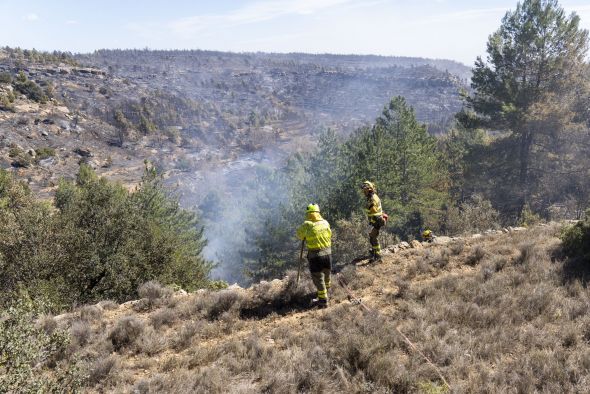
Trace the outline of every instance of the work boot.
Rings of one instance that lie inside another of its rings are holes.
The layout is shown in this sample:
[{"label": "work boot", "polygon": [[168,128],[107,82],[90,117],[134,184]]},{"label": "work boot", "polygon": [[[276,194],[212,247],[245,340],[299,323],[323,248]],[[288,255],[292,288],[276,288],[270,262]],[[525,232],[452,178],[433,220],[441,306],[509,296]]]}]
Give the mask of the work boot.
[{"label": "work boot", "polygon": [[325,299],[314,298],[313,300],[312,298],[311,305],[310,305],[313,309],[313,307],[317,307],[319,309],[324,309],[328,307],[328,301],[329,300]]},{"label": "work boot", "polygon": [[370,258],[368,263],[373,264],[373,263],[377,263],[382,261],[382,255],[380,254],[372,254],[374,255]]}]

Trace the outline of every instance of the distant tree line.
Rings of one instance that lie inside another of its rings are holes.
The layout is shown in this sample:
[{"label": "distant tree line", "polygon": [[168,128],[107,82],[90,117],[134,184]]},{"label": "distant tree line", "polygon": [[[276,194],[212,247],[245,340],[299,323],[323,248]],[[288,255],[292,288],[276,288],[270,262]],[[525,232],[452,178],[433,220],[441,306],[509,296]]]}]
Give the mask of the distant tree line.
[{"label": "distant tree line", "polygon": [[54,51],[50,52],[44,51],[39,51],[35,49],[22,49],[18,47],[14,48],[6,46],[4,47],[0,47],[0,51],[6,54],[10,60],[22,64],[22,65],[34,63],[47,64],[65,64],[75,66],[79,65],[71,52]]}]

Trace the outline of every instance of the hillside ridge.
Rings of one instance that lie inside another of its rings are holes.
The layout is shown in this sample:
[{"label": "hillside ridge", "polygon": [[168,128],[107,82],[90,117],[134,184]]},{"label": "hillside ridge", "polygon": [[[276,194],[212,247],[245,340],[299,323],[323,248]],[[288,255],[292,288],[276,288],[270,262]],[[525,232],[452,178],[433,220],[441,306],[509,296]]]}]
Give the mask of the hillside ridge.
[{"label": "hillside ridge", "polygon": [[[440,390],[444,388],[433,370],[394,331],[397,326],[439,367],[453,389],[469,390],[483,383],[483,371],[465,374],[458,359],[462,353],[448,353],[452,342],[476,339],[486,342],[474,347],[473,352],[485,351],[488,336],[470,330],[486,332],[503,326],[508,330],[525,330],[530,319],[552,325],[567,315],[546,315],[550,303],[536,298],[551,296],[544,290],[554,286],[558,304],[577,308],[573,318],[581,317],[578,304],[572,297],[588,296],[587,291],[579,289],[568,296],[548,281],[556,272],[549,257],[557,251],[561,242],[554,236],[564,224],[553,223],[529,228],[513,228],[460,237],[440,237],[433,245],[416,242],[390,245],[381,264],[337,267],[354,293],[372,310],[379,311],[378,317],[351,303],[343,289],[335,284],[331,291],[331,306],[325,310],[310,310],[306,307],[314,288],[306,274],[298,287],[293,272],[283,279],[257,283],[246,290],[236,285],[225,290],[169,293],[163,290],[152,296],[118,305],[104,302],[53,318],[59,327],[76,327],[72,336],[84,335],[84,345],[76,344],[78,355],[90,361],[91,377],[100,372],[102,378],[92,383],[89,392],[115,389],[123,391],[133,388],[142,392],[227,390],[243,392],[278,391],[294,379],[322,379],[311,370],[298,369],[296,360],[267,364],[271,360],[289,355],[299,360],[298,351],[311,352],[323,341],[334,342],[322,357],[330,357],[343,368],[342,374],[322,382],[325,391],[363,386],[361,376],[377,384],[392,388],[398,383],[413,393],[423,385]],[[481,368],[504,373],[502,367],[510,368],[516,360],[500,340],[498,349],[478,361]],[[361,360],[376,351],[375,346],[396,353],[387,362],[402,368],[402,375],[392,373],[391,368],[382,365],[380,370],[367,369],[371,359]],[[543,302],[538,310],[524,305],[504,316],[496,304],[504,301],[515,305],[530,297],[530,302]],[[354,360],[339,359],[351,340],[359,341],[355,352],[343,357],[355,357],[358,376],[345,366]],[[516,279],[521,285],[502,290],[508,298],[496,298],[494,280],[509,284]],[[531,384],[551,384],[554,380],[540,383],[538,376],[530,376]],[[432,294],[445,294],[438,308]],[[526,352],[517,339],[513,346],[516,351]],[[585,354],[590,354],[583,342],[577,342]],[[445,323],[436,319],[446,314]],[[521,270],[529,271],[529,276],[522,276]],[[138,332],[130,331],[130,327],[140,327]],[[416,371],[408,370],[409,365],[415,365]],[[85,334],[77,332],[83,325]],[[499,382],[492,387],[504,387]]]}]

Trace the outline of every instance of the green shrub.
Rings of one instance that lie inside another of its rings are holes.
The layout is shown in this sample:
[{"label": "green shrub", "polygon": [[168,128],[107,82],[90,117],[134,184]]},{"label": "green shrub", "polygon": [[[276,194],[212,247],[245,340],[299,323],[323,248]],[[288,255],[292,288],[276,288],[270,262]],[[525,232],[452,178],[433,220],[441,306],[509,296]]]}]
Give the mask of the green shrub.
[{"label": "green shrub", "polygon": [[572,226],[565,228],[562,232],[560,237],[563,243],[564,252],[571,256],[580,256],[587,259],[590,259],[590,209],[588,209],[585,214],[585,219]]},{"label": "green shrub", "polygon": [[68,267],[71,279],[70,284],[79,301],[95,301],[106,297],[121,301],[137,296],[138,286],[150,280],[156,280],[165,285],[175,283],[188,290],[207,286],[211,264],[202,258],[201,253],[206,243],[194,213],[181,208],[177,200],[171,198],[165,193],[160,179],[153,168],[148,168],[138,189],[130,193],[123,187],[98,177],[90,167],[82,164],[76,183],[61,182],[55,196],[57,209],[56,222],[65,239],[75,241],[65,242],[62,247],[67,257],[61,259],[61,267]]},{"label": "green shrub", "polygon": [[42,160],[50,157],[54,157],[56,154],[55,149],[48,147],[45,147],[41,148],[35,149],[36,157],[37,160]]},{"label": "green shrub", "polygon": [[535,225],[541,222],[543,220],[542,219],[539,214],[533,212],[528,204],[526,204],[523,208],[518,223],[519,225],[527,227]]},{"label": "green shrub", "polygon": [[28,79],[25,74],[21,71],[17,77],[13,84],[14,88],[19,92],[25,95],[30,99],[37,102],[44,103],[46,102],[48,98],[46,94],[41,87],[34,82]]},{"label": "green shrub", "polygon": [[0,110],[14,112],[15,109],[13,104],[14,98],[12,95],[12,101],[10,95],[0,95]]},{"label": "green shrub", "polygon": [[34,162],[34,158],[28,153],[18,147],[14,147],[9,149],[9,157],[13,159],[11,165],[15,167],[30,167]]},{"label": "green shrub", "polygon": [[191,171],[192,168],[192,164],[190,160],[185,156],[179,156],[177,160],[175,166],[176,169],[183,172],[187,172]]},{"label": "green shrub", "polygon": [[469,200],[461,203],[458,208],[454,207],[449,208],[447,214],[446,223],[447,231],[452,234],[478,233],[486,230],[499,228],[499,213],[493,207],[490,201],[485,199],[481,194],[474,194]]},{"label": "green shrub", "polygon": [[56,328],[46,331],[40,324],[37,328],[34,322],[36,318],[47,312],[48,306],[40,302],[34,302],[27,298],[20,298],[2,313],[0,320],[0,392],[75,392],[81,385],[81,376],[75,363],[70,363],[68,367],[62,366],[63,357],[70,340],[67,332]]},{"label": "green shrub", "polygon": [[82,165],[76,182],[61,181],[55,195],[55,209],[47,204],[36,202],[25,184],[16,182],[8,172],[0,170],[0,301],[0,306],[9,301],[21,285],[34,296],[49,297],[58,308],[68,305],[93,302],[103,299],[123,301],[138,297],[138,286],[153,279],[163,284],[177,284],[188,291],[209,286],[208,277],[212,264],[201,256],[206,242],[195,214],[181,208],[177,200],[169,197],[164,190],[160,179],[152,169],[147,169],[141,185],[131,193],[122,186],[98,177],[90,167]]},{"label": "green shrub", "polygon": [[0,83],[8,84],[12,83],[12,77],[10,73],[6,72],[0,72]]}]

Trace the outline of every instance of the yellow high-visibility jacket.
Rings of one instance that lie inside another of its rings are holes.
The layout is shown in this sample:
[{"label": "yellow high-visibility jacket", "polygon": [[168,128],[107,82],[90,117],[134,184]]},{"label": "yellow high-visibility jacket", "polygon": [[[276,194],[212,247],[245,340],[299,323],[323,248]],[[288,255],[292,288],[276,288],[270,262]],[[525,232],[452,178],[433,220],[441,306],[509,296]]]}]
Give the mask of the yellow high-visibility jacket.
[{"label": "yellow high-visibility jacket", "polygon": [[306,219],[302,225],[297,230],[296,234],[298,239],[305,240],[306,244],[308,250],[312,251],[329,248],[331,247],[331,229],[329,223],[324,219],[323,219],[319,213],[314,212],[306,214]]},{"label": "yellow high-visibility jacket", "polygon": [[367,198],[367,202],[366,204],[365,211],[370,220],[373,217],[381,216],[383,215],[381,203],[380,199],[377,195],[376,193],[371,193]]}]

